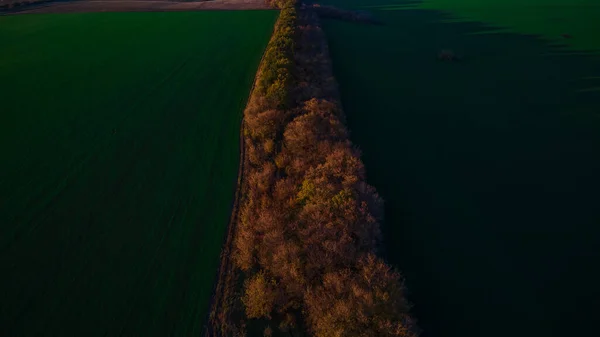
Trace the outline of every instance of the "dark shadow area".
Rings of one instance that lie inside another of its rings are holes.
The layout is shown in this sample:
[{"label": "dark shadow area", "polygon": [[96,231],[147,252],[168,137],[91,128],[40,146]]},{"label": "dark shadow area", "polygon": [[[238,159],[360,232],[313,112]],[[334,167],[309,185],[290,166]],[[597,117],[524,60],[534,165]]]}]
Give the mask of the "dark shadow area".
[{"label": "dark shadow area", "polygon": [[[354,143],[362,149],[369,182],[375,186],[386,201],[385,241],[387,258],[403,272],[417,319],[425,337],[484,336],[545,336],[590,335],[599,298],[600,218],[598,192],[600,188],[600,57],[590,53],[570,51],[532,36],[494,32],[496,28],[473,22],[446,22],[452,18],[441,12],[411,9],[374,12],[386,26],[369,26],[336,21],[325,21],[333,63]],[[460,63],[438,60],[438,52],[450,49],[462,57]],[[342,1],[327,1],[340,6]]]},{"label": "dark shadow area", "polygon": [[414,6],[422,3],[422,0],[370,0],[372,1],[364,0],[314,0],[310,2],[318,3],[326,5],[331,5],[336,6],[340,8],[349,9],[371,10],[380,9],[391,7],[396,8],[406,8]]},{"label": "dark shadow area", "polygon": [[383,22],[375,18],[371,12],[367,11],[358,11],[341,9],[334,6],[327,6],[315,5],[311,8],[318,14],[321,19],[333,19],[352,22],[358,23],[369,24],[377,24],[381,25]]}]

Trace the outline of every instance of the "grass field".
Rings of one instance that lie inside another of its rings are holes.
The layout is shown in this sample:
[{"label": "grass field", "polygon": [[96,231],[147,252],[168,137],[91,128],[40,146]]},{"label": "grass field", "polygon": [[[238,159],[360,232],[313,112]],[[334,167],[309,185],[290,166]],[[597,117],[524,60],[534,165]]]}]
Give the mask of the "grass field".
[{"label": "grass field", "polygon": [[[355,0],[325,0],[322,2],[338,5],[345,8],[351,8],[382,11],[393,11],[407,9],[428,9],[445,12],[451,15],[444,20],[461,22],[466,21],[478,21],[495,26],[502,32],[514,32],[522,34],[531,34],[539,36],[559,44],[564,44],[572,48],[600,53],[600,40],[597,33],[600,29],[600,20],[597,19],[600,14],[600,3],[596,0],[379,0],[375,1]],[[570,35],[567,39],[562,36],[566,34]]]},{"label": "grass field", "polygon": [[[454,15],[458,21],[471,20],[482,21],[502,28],[506,31],[519,33],[534,34],[555,42],[563,44],[575,49],[600,52],[600,39],[599,35],[600,29],[600,2],[596,0],[424,0],[420,8],[448,11]],[[563,38],[564,33],[570,35],[568,39]]]},{"label": "grass field", "polygon": [[235,187],[239,155],[239,123],[255,72],[276,18],[276,11],[212,11],[183,13],[112,13],[0,16],[0,152],[2,156],[0,178],[0,329],[5,336],[88,336],[92,335],[161,336],[199,335],[204,324]]},{"label": "grass field", "polygon": [[[600,36],[580,35],[576,29],[557,28],[547,36],[563,31],[587,42],[562,48],[543,34],[541,23],[560,15],[563,27],[575,27],[592,14],[580,16],[573,13],[596,11],[595,17],[600,17],[598,7],[568,10],[540,11],[527,16],[523,7],[509,0],[503,12],[496,11],[498,1],[480,1],[472,13],[467,12],[468,2],[432,0],[424,3],[395,0],[326,1],[347,7],[369,7],[386,25],[376,27],[328,20],[323,27],[329,39],[334,68],[354,142],[362,149],[369,182],[373,183],[386,201],[385,239],[388,259],[397,264],[407,279],[406,285],[424,336],[556,336],[593,334],[600,276],[595,269],[600,260],[600,213],[598,209],[600,182],[600,55],[581,51],[600,45]],[[455,63],[436,60],[438,51],[451,48],[465,58]],[[514,18],[507,13],[521,13]],[[574,2],[562,1],[566,7]]]}]

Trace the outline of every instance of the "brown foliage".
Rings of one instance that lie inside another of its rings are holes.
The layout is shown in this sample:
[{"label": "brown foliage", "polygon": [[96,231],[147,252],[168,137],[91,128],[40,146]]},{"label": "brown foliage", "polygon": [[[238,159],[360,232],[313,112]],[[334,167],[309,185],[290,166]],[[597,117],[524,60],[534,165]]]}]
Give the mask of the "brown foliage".
[{"label": "brown foliage", "polygon": [[246,125],[248,129],[249,136],[255,139],[274,139],[280,129],[285,117],[283,112],[275,110],[265,110],[267,111],[259,112],[254,115],[250,115],[245,118]]},{"label": "brown foliage", "polygon": [[361,258],[358,262],[355,270],[347,269],[329,273],[324,276],[322,285],[317,286],[306,294],[307,318],[316,337],[349,336],[369,337],[374,336],[393,336],[410,337],[415,336],[413,322],[407,314],[409,307],[403,296],[403,287],[398,273],[393,271],[384,262],[370,254]]},{"label": "brown foliage", "polygon": [[316,204],[318,204],[331,198],[341,190],[354,188],[355,184],[364,179],[364,167],[357,155],[356,151],[347,147],[341,149],[337,149],[326,156],[324,163],[307,171],[305,177],[303,184],[303,188],[298,197],[303,200],[309,200]]},{"label": "brown foliage", "polygon": [[[248,117],[253,116],[261,112],[269,109],[269,103],[263,95],[252,94],[244,112],[244,120],[246,121]],[[249,131],[248,129],[244,131]]]},{"label": "brown foliage", "polygon": [[[275,314],[280,329],[286,331],[305,324],[317,336],[415,336],[415,329],[409,316],[399,274],[374,256],[381,238],[379,222],[383,219],[383,202],[373,187],[365,183],[365,170],[358,151],[351,145],[331,72],[327,48],[321,29],[315,22],[316,16],[306,11],[299,19],[293,6],[282,11],[264,58],[253,95],[245,111],[245,142],[248,164],[245,170],[245,186],[233,257],[235,264],[247,274],[242,300],[248,318],[270,318]],[[273,333],[269,328],[264,334]]]},{"label": "brown foliage", "polygon": [[247,180],[249,183],[249,188],[257,190],[253,193],[262,194],[268,193],[273,186],[275,181],[276,168],[274,164],[270,162],[265,162],[261,169],[254,170],[249,172]]},{"label": "brown foliage", "polygon": [[258,244],[258,238],[256,233],[253,229],[250,222],[251,216],[250,204],[246,204],[241,211],[240,220],[234,239],[233,261],[242,271],[249,271],[255,263],[256,248]]},{"label": "brown foliage", "polygon": [[284,134],[284,144],[286,151],[294,155],[295,159],[301,159],[301,163],[296,162],[292,164],[296,171],[300,172],[318,164],[324,153],[328,153],[332,151],[336,142],[344,142],[347,138],[347,131],[337,116],[340,115],[339,109],[334,103],[324,100],[313,99],[305,103],[304,108],[305,114],[299,116],[287,125]]},{"label": "brown foliage", "polygon": [[296,65],[295,69],[298,84],[295,89],[294,94],[297,98],[296,101],[300,102],[309,100],[313,98],[338,98],[337,85],[331,70],[331,62],[328,56],[328,48],[325,36],[320,26],[314,23],[317,20],[316,13],[307,12],[303,12],[304,20],[300,20],[297,30],[297,47],[294,56]]},{"label": "brown foliage", "polygon": [[300,114],[285,126],[283,149],[276,159],[277,168],[285,169],[286,174],[296,176],[304,174],[309,168],[317,166],[323,162],[325,154],[333,152],[337,149],[342,149],[350,146],[347,139],[348,134],[339,117],[343,114],[335,103],[322,99],[311,99],[303,104]]},{"label": "brown foliage", "polygon": [[271,7],[276,8],[284,8],[291,7],[295,5],[297,1],[295,0],[265,0],[265,3]]},{"label": "brown foliage", "polygon": [[241,301],[244,303],[246,310],[246,314],[248,318],[271,318],[270,314],[273,310],[277,297],[276,285],[266,277],[263,272],[259,272],[245,282],[244,287],[244,294]]}]

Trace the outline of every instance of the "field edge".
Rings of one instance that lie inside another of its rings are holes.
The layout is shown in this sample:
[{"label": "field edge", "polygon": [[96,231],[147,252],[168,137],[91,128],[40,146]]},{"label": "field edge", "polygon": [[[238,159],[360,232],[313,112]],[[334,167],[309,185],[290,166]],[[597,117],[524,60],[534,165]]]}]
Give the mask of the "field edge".
[{"label": "field edge", "polygon": [[[233,301],[232,297],[237,274],[235,268],[231,260],[231,254],[235,232],[239,219],[239,207],[244,188],[244,183],[245,169],[247,166],[247,159],[244,133],[245,129],[245,119],[243,113],[240,122],[239,142],[240,144],[237,182],[230,219],[220,256],[219,268],[217,272],[217,279],[211,299],[210,304],[207,323],[204,335],[207,337],[225,335],[218,333],[219,329],[219,316],[225,316],[222,309],[229,303]],[[245,107],[250,103],[251,98],[254,94],[261,72],[264,67],[264,60],[268,44],[271,43],[275,29],[280,19],[279,15],[272,28],[271,37],[264,49],[255,74],[246,102]]]}]

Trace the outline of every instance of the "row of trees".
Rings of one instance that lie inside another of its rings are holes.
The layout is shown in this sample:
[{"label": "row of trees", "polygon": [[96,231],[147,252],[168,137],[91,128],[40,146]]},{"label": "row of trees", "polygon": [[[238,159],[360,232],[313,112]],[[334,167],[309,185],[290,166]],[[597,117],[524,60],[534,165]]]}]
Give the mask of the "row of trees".
[{"label": "row of trees", "polygon": [[[10,9],[29,5],[34,4],[42,3],[52,1],[50,0],[3,0],[1,1],[0,2],[0,10]],[[281,1],[287,1],[285,0],[278,0]]]},{"label": "row of trees", "polygon": [[[405,302],[401,276],[375,255],[381,237],[379,223],[383,216],[383,202],[374,189],[365,182],[365,170],[358,151],[350,142],[331,69],[326,42],[315,14],[308,10],[299,11],[289,6],[282,10],[272,38],[267,48],[254,90],[244,116],[244,132],[246,152],[243,195],[239,222],[234,239],[234,264],[246,274],[242,298],[247,318],[268,318],[283,331],[306,328],[317,337],[356,336],[416,336],[415,327],[408,313],[409,305]],[[264,333],[269,336],[273,330],[269,327]]]},{"label": "row of trees", "polygon": [[294,7],[297,1],[295,0],[265,0],[265,3],[269,6],[275,8],[283,9],[284,8]]}]

